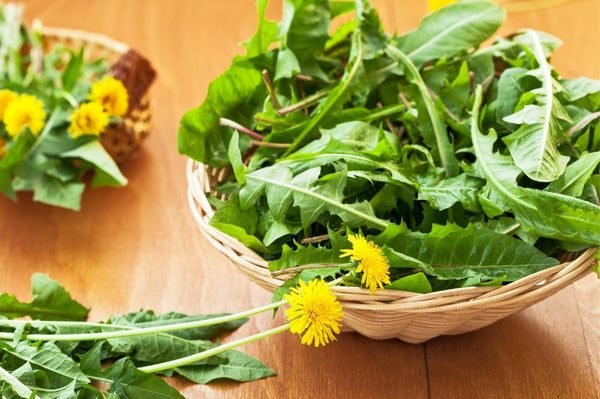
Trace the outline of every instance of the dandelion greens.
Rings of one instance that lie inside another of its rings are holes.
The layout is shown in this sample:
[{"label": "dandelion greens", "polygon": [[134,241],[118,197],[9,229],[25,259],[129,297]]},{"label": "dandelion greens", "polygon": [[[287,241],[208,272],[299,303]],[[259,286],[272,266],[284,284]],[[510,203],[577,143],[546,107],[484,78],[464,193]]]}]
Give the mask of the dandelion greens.
[{"label": "dandelion greens", "polygon": [[[597,247],[600,243],[600,207],[598,203],[600,82],[587,78],[563,79],[549,61],[560,40],[546,33],[528,29],[504,38],[491,39],[506,17],[503,8],[485,0],[459,1],[426,16],[415,30],[399,35],[386,35],[376,11],[367,0],[343,3],[316,0],[285,3],[283,18],[276,31],[264,15],[265,2],[258,2],[258,32],[246,43],[247,55],[235,57],[230,69],[211,84],[205,103],[183,115],[178,137],[180,152],[209,166],[233,170],[216,189],[230,198],[219,206],[210,224],[249,246],[268,261],[271,272],[290,277],[274,298],[280,298],[299,282],[318,276],[329,281],[341,278],[342,284],[364,286],[361,276],[349,272],[348,260],[338,257],[350,244],[348,237],[360,233],[379,246],[390,262],[390,289],[414,289],[420,292],[456,287],[507,283],[557,264],[565,252]],[[244,126],[237,135],[234,128],[215,125],[215,121],[224,117]],[[246,128],[258,134],[265,145],[255,146],[243,133]],[[337,24],[337,17],[352,10],[355,18]],[[265,85],[261,75],[274,77]]]}]

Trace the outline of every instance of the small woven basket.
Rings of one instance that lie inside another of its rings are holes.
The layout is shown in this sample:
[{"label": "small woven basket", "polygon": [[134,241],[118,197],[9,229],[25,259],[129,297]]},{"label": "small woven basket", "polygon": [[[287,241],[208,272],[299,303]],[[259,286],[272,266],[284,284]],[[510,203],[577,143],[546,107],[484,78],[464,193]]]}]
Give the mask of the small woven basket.
[{"label": "small woven basket", "polygon": [[[395,290],[378,291],[373,296],[368,289],[336,286],[331,288],[344,308],[343,331],[355,331],[365,336],[375,339],[397,338],[410,343],[421,343],[441,335],[456,335],[479,329],[546,298],[589,273],[595,262],[593,249],[578,254],[568,253],[559,265],[533,274],[514,282],[498,287],[469,287],[424,294]],[[253,251],[235,239],[209,225],[209,220],[215,211],[205,196],[224,178],[225,171],[211,168],[189,159],[187,170],[189,204],[201,231],[214,246],[232,260],[239,270],[259,285],[271,291],[282,284],[286,279],[273,277],[268,269],[268,263]]]},{"label": "small woven basket", "polygon": [[42,27],[41,32],[45,52],[50,51],[59,45],[77,51],[84,45],[84,56],[86,61],[92,61],[102,58],[106,59],[111,65],[110,72],[115,78],[121,80],[127,89],[129,96],[129,108],[121,123],[111,123],[101,137],[100,142],[115,161],[121,163],[135,155],[150,132],[152,124],[151,99],[149,89],[156,76],[155,71],[147,60],[125,44],[105,36],[88,32],[60,28]]}]

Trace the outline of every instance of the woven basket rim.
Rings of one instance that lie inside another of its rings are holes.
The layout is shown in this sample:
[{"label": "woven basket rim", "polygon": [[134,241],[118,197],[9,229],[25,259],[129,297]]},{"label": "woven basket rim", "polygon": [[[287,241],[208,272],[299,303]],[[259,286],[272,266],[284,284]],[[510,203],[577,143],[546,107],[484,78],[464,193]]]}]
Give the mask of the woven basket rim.
[{"label": "woven basket rim", "polygon": [[76,29],[55,27],[42,26],[40,29],[41,36],[54,37],[60,39],[78,39],[86,42],[100,45],[109,49],[117,53],[124,54],[130,49],[130,46],[122,42],[105,35]]},{"label": "woven basket rim", "polygon": [[[540,301],[555,293],[590,273],[596,261],[594,255],[597,249],[589,249],[577,254],[568,254],[576,257],[560,264],[497,287],[464,287],[422,294],[412,292],[388,289],[371,294],[369,288],[334,286],[332,290],[344,308],[343,331],[354,331],[373,339],[386,339],[395,338],[411,343],[422,343],[441,335],[453,335],[466,333],[484,327]],[[218,250],[230,259],[237,269],[257,284],[271,292],[286,281],[280,277],[274,278],[268,270],[268,263],[260,256],[237,240],[210,225],[209,221],[215,211],[205,194],[210,191],[211,178],[219,178],[225,171],[212,168],[190,158],[187,163],[188,200],[192,214],[205,238]]]},{"label": "woven basket rim", "polygon": [[[347,299],[354,297],[369,298],[374,302],[383,302],[392,306],[395,301],[402,300],[402,305],[405,309],[409,304],[435,300],[443,302],[443,298],[464,295],[475,298],[461,304],[441,305],[440,309],[457,309],[463,306],[472,306],[474,301],[481,303],[492,303],[497,300],[499,295],[511,296],[510,291],[514,290],[517,286],[524,287],[524,291],[558,273],[562,276],[570,273],[586,274],[592,270],[584,263],[590,260],[596,252],[596,248],[591,248],[582,252],[575,260],[563,262],[558,265],[542,270],[512,282],[498,286],[477,286],[456,288],[428,293],[420,293],[398,290],[378,290],[375,294],[371,294],[369,289],[360,287],[332,286],[332,291],[342,298]],[[211,232],[209,239],[218,249],[227,253],[227,249],[220,243],[216,242],[215,236],[243,254],[243,257],[230,252],[229,256],[239,256],[242,260],[246,256],[250,256],[255,263],[265,269],[257,272],[272,285],[282,285],[285,279],[273,277],[268,270],[268,263],[255,252],[234,238],[211,226],[208,221],[215,211],[212,207],[203,210],[207,211],[205,216],[201,215],[196,208],[192,205],[192,201],[197,200],[200,193],[200,200],[206,200],[205,205],[209,205],[205,194],[210,188],[207,180],[198,178],[198,171],[206,171],[207,165],[192,159],[188,159],[186,173],[189,186],[188,195],[192,212],[200,227]]]}]

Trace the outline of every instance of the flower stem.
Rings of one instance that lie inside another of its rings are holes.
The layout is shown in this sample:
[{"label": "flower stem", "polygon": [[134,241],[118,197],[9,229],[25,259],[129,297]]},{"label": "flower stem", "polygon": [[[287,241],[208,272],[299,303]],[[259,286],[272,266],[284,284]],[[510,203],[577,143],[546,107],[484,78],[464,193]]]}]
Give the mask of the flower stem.
[{"label": "flower stem", "polygon": [[280,102],[279,102],[277,97],[271,80],[268,72],[265,68],[262,72],[263,81],[267,89],[269,95],[274,106],[276,110],[278,110],[282,108]]},{"label": "flower stem", "polygon": [[250,143],[251,146],[260,146],[274,148],[287,148],[291,145],[288,143],[279,143],[269,142],[257,141],[251,140]]},{"label": "flower stem", "polygon": [[267,331],[224,344],[196,354],[169,361],[139,368],[139,370],[148,373],[155,373],[187,365],[234,348],[253,342],[289,329],[290,327],[288,323]]},{"label": "flower stem", "polygon": [[255,132],[248,128],[234,121],[221,117],[219,120],[219,124],[223,126],[226,126],[234,129],[249,136],[262,141],[265,137],[259,134],[260,133]]},{"label": "flower stem", "polygon": [[0,368],[0,381],[4,381],[8,383],[12,388],[16,394],[23,398],[29,398],[40,399],[38,395],[33,396],[33,392],[29,388],[16,378],[9,373],[8,371],[1,367]]},{"label": "flower stem", "polygon": [[255,115],[253,118],[255,121],[271,125],[275,125],[285,127],[291,127],[295,125],[281,121],[268,118],[261,116]]},{"label": "flower stem", "polygon": [[42,131],[36,140],[28,151],[28,155],[34,152],[34,151],[41,143],[51,130],[58,115],[60,111],[60,108],[55,108],[48,119]]},{"label": "flower stem", "polygon": [[316,102],[322,98],[326,97],[329,93],[327,90],[326,92],[318,93],[312,95],[296,103],[284,108],[278,109],[277,112],[281,117],[287,114],[296,110],[304,108],[309,106]]},{"label": "flower stem", "polygon": [[[220,317],[183,323],[178,323],[146,328],[135,328],[126,330],[95,333],[65,334],[24,334],[24,338],[31,340],[44,341],[83,341],[122,338],[170,332],[201,327],[228,322],[255,315],[282,306],[288,302],[285,300],[280,301],[247,311]],[[14,338],[14,333],[0,333],[0,339],[5,340],[9,340]],[[47,325],[52,326],[53,322],[47,322]],[[0,322],[0,327],[5,323]],[[112,327],[108,323],[106,327]]]},{"label": "flower stem", "polygon": [[311,264],[293,267],[277,270],[270,273],[274,277],[279,276],[285,274],[289,274],[299,272],[303,270],[320,268],[331,267],[337,267],[340,265],[332,262],[328,264]]},{"label": "flower stem", "polygon": [[592,113],[583,118],[583,119],[576,124],[566,133],[560,138],[556,141],[557,146],[558,145],[568,138],[573,134],[586,125],[595,119],[600,118],[600,111],[594,113]]}]

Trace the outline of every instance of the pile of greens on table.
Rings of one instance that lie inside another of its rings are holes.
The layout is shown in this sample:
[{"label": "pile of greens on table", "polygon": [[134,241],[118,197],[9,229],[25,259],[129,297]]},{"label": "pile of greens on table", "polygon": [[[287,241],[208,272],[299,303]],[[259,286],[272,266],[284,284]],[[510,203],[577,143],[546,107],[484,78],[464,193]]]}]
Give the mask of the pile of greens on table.
[{"label": "pile of greens on table", "polygon": [[[490,1],[460,1],[425,17],[417,29],[401,35],[386,35],[375,9],[365,0],[346,2],[308,1],[285,1],[282,21],[277,24],[264,18],[267,1],[258,1],[259,29],[244,45],[247,55],[235,57],[229,69],[211,83],[204,104],[184,114],[178,134],[179,151],[211,167],[229,169],[229,177],[213,190],[228,197],[227,201],[211,198],[217,210],[210,222],[214,227],[231,235],[268,260],[271,271],[301,266],[302,272],[287,282],[292,286],[300,279],[331,278],[343,271],[348,258],[340,258],[340,249],[351,247],[346,235],[360,233],[380,246],[391,263],[391,288],[423,292],[477,285],[493,285],[511,281],[558,264],[557,254],[597,247],[600,242],[599,172],[600,106],[600,81],[585,78],[563,79],[547,61],[561,40],[543,32],[524,30],[481,46],[504,23],[505,11]],[[346,286],[360,285],[360,279],[351,273],[342,280]],[[332,24],[332,20],[354,10],[356,17]]]},{"label": "pile of greens on table", "polygon": [[[90,183],[90,187],[112,186],[119,187],[127,184],[127,179],[98,139],[103,128],[93,134],[86,131],[76,135],[69,132],[75,113],[88,102],[92,85],[108,75],[111,64],[104,58],[88,59],[85,46],[72,50],[59,43],[51,51],[45,49],[39,27],[29,29],[23,22],[24,7],[20,4],[0,2],[0,192],[16,201],[18,191],[33,191],[33,200],[60,207],[76,210],[80,209],[82,196],[89,173],[93,174]],[[30,99],[18,107],[18,114],[11,119],[24,127],[22,132],[10,132],[7,125],[8,99],[12,96]],[[89,126],[99,125],[96,119],[86,118]],[[122,121],[121,117],[110,115],[110,122]],[[38,130],[32,127],[37,118]]]}]

